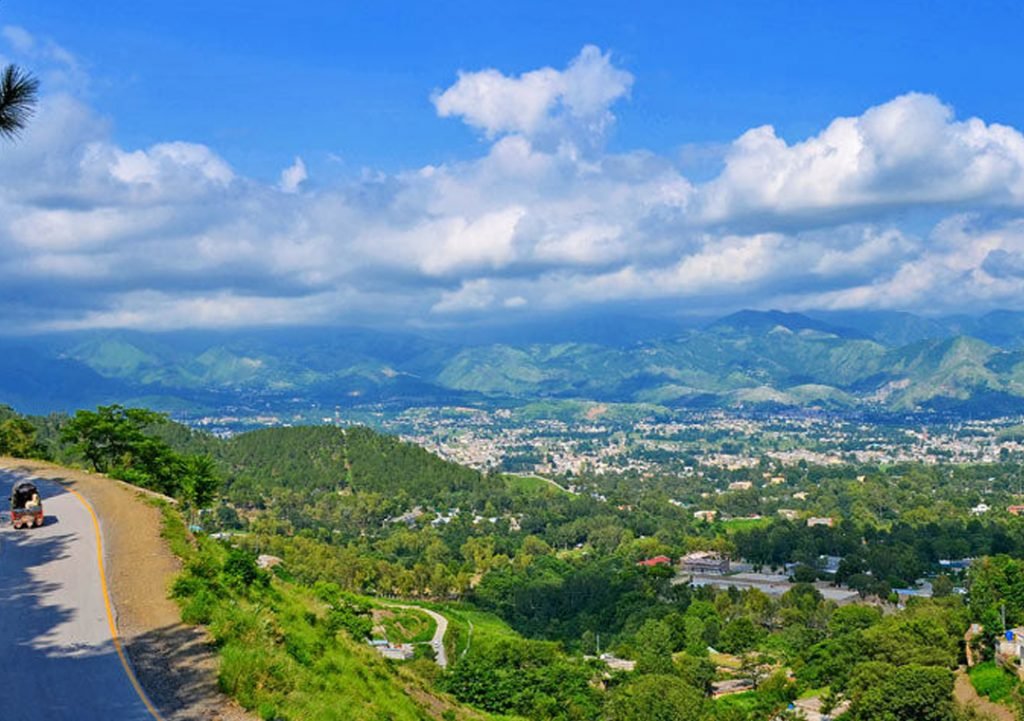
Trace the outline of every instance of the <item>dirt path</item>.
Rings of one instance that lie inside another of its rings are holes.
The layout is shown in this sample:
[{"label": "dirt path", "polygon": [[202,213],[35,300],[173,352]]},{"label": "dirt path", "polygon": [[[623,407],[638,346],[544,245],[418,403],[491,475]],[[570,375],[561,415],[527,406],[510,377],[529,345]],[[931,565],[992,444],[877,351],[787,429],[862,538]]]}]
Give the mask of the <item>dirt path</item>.
[{"label": "dirt path", "polygon": [[216,683],[217,660],[200,630],[181,624],[178,606],[168,598],[169,585],[181,566],[160,535],[162,524],[160,511],[141,499],[147,492],[115,480],[42,462],[0,457],[0,467],[59,482],[78,491],[89,500],[100,520],[104,546],[105,567],[120,634],[137,675],[151,699],[167,721],[250,721],[254,719],[218,691]]},{"label": "dirt path", "polygon": [[954,696],[959,703],[969,706],[973,706],[979,711],[990,716],[998,721],[1016,721],[1016,717],[1012,710],[1004,706],[995,703],[978,695],[966,673],[962,669],[957,672],[955,677]]}]

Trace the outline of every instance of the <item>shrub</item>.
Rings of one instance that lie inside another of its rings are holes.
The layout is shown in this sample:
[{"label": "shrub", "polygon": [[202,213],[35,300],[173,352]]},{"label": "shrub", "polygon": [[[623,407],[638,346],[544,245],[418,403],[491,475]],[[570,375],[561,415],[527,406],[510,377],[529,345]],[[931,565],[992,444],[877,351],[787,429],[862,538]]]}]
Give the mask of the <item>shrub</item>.
[{"label": "shrub", "polygon": [[993,662],[989,661],[973,667],[969,672],[969,677],[978,694],[997,702],[1009,697],[1018,683],[1012,675]]}]

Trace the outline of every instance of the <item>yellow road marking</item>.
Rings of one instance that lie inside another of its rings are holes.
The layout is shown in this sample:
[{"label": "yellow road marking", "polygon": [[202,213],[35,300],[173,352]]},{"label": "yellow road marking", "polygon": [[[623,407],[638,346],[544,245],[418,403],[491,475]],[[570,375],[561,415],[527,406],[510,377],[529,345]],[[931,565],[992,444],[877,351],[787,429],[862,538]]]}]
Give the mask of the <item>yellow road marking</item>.
[{"label": "yellow road marking", "polygon": [[64,486],[68,491],[74,495],[90,514],[93,524],[97,547],[97,559],[100,581],[108,623],[114,645],[123,668],[131,683],[146,708],[156,721],[165,721],[149,699],[137,678],[127,658],[121,643],[114,618],[103,563],[103,552],[101,532],[98,519],[91,505],[77,490]]}]

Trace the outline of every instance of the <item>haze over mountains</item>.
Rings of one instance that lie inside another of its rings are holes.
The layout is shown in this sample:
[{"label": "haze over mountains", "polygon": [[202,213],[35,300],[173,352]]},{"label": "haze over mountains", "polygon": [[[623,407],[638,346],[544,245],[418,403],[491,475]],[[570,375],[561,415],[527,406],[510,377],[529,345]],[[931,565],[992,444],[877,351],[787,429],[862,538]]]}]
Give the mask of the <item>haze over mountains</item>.
[{"label": "haze over mountains", "polygon": [[940,410],[976,415],[1024,412],[1024,312],[999,311],[978,317],[926,317],[896,312],[793,313],[746,310],[711,321],[671,321],[628,316],[552,321],[547,324],[428,334],[344,328],[321,328],[148,334],[128,331],[93,332],[0,340],[0,392],[5,401],[28,413],[67,410],[111,401],[141,402],[166,410],[196,411],[222,409],[244,401],[300,400],[332,406],[383,404],[392,407],[465,404],[507,406],[543,399],[584,399],[604,402],[656,404],[670,408],[733,407],[818,407],[831,409]]}]

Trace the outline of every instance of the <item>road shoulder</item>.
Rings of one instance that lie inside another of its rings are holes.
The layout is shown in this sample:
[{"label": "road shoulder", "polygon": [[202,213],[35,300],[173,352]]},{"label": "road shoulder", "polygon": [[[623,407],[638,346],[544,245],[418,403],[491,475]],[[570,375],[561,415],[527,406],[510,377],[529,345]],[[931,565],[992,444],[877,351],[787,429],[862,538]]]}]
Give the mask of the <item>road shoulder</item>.
[{"label": "road shoulder", "polygon": [[140,682],[166,720],[247,721],[253,719],[216,688],[217,660],[200,629],[181,624],[178,606],[167,597],[169,588],[180,569],[180,563],[161,536],[162,522],[160,509],[144,500],[146,495],[155,495],[115,480],[38,461],[0,457],[0,467],[55,481],[80,492],[89,502],[99,518],[103,536],[105,569],[119,634]]}]

